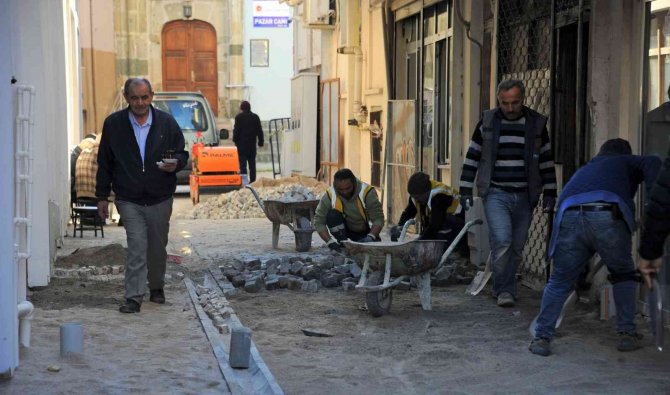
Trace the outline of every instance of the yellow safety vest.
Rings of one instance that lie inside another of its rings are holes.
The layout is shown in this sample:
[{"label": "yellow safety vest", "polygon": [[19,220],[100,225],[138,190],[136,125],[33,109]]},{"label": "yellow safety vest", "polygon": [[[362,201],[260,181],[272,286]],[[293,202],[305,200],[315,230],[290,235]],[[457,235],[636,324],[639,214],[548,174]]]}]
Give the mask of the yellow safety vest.
[{"label": "yellow safety vest", "polygon": [[[369,222],[368,216],[366,210],[365,200],[370,192],[375,188],[357,179],[357,185],[360,184],[361,186],[360,191],[358,195],[357,204],[359,211],[366,222]],[[334,187],[330,187],[326,192],[330,199],[332,208],[338,211],[344,215],[343,205],[340,196],[336,192]]]},{"label": "yellow safety vest", "polygon": [[[431,180],[431,189],[429,197],[426,208],[426,214],[429,215],[431,210],[431,206],[432,198],[439,194],[443,194],[449,196],[453,198],[451,206],[447,209],[447,213],[452,214],[459,214],[462,210],[459,200],[457,190],[435,180]],[[412,198],[414,204],[417,209],[417,212],[419,212],[419,202]]]}]

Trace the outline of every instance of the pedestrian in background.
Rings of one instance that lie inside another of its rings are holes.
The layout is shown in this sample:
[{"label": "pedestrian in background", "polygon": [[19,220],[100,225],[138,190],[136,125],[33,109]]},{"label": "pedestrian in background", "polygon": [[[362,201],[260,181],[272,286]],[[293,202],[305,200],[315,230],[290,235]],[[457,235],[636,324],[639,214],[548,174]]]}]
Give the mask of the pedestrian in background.
[{"label": "pedestrian in background", "polygon": [[528,349],[535,354],[545,356],[550,355],[550,345],[555,333],[555,326],[565,301],[594,254],[598,253],[610,273],[617,318],[616,328],[619,335],[618,351],[632,351],[639,348],[641,336],[637,333],[634,318],[636,307],[636,292],[638,280],[632,255],[632,234],[635,229],[635,208],[634,197],[641,182],[649,189],[656,178],[661,162],[658,157],[632,155],[632,150],[628,141],[618,138],[604,142],[597,156],[576,172],[565,186],[560,196],[558,210],[554,223],[549,252],[549,256],[554,258],[551,276],[544,290],[540,311],[535,328],[535,336]]},{"label": "pedestrian in background", "polygon": [[497,86],[498,107],[484,112],[474,131],[463,166],[460,182],[461,203],[467,211],[472,202],[473,189],[476,183],[479,195],[483,198],[485,213],[489,228],[493,285],[493,294],[499,307],[513,307],[517,296],[516,273],[521,260],[534,210],[543,191],[543,208],[554,208],[556,193],[556,179],[551,144],[546,126],[547,118],[524,105],[525,87],[520,80],[504,80]]},{"label": "pedestrian in background", "polygon": [[183,134],[178,124],[170,114],[154,108],[151,104],[154,94],[149,81],[143,78],[129,78],[124,85],[124,97],[129,106],[108,116],[104,123],[98,156],[98,166],[96,188],[99,215],[104,219],[108,217],[108,200],[112,188],[115,194],[115,204],[124,222],[127,237],[128,253],[125,274],[125,304],[118,310],[123,313],[139,313],[148,282],[150,293],[150,302],[165,304],[164,285],[169,225],[173,201],[172,196],[176,189],[176,173],[186,165],[188,159]]},{"label": "pedestrian in background", "polygon": [[[249,182],[254,182],[256,179],[256,156],[257,150],[256,146],[263,147],[264,143],[263,132],[261,122],[257,114],[251,112],[251,107],[249,101],[243,101],[240,105],[240,111],[235,117],[233,133],[233,140],[238,150],[240,169],[241,174],[248,174]],[[247,170],[247,163],[248,165],[248,173]]]}]

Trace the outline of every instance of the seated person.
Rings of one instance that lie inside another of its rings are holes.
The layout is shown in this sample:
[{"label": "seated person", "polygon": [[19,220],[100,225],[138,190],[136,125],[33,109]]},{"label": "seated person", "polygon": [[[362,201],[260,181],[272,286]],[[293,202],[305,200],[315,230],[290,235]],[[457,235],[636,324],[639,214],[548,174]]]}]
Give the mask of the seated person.
[{"label": "seated person", "polygon": [[[400,235],[402,226],[410,219],[416,217],[417,227],[420,231],[419,240],[445,240],[450,244],[465,225],[462,210],[458,199],[454,198],[455,193],[450,187],[435,180],[431,180],[428,174],[421,172],[416,172],[409,178],[407,188],[410,198],[407,206],[401,215],[397,225],[391,229],[391,241],[397,241]],[[459,251],[463,252],[466,245],[463,238],[459,245]]]},{"label": "seated person", "polygon": [[372,186],[366,184],[357,179],[351,170],[345,168],[335,172],[333,185],[322,197],[316,209],[313,225],[318,234],[327,244],[330,249],[337,251],[342,249],[341,241],[348,239],[359,242],[365,242],[380,241],[379,234],[384,224],[384,217],[382,207],[375,190]]}]

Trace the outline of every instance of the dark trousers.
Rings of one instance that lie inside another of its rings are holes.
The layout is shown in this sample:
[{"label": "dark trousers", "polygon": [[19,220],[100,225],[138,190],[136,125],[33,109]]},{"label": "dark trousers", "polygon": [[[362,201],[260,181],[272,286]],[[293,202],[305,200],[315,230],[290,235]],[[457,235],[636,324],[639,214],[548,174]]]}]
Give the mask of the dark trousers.
[{"label": "dark trousers", "polygon": [[[249,182],[254,182],[256,179],[256,153],[249,154],[245,154],[238,151],[239,160],[240,168],[240,173],[243,174],[248,174]],[[248,164],[249,172],[247,173],[247,162]]]},{"label": "dark trousers", "polygon": [[370,230],[369,228],[363,232],[357,232],[350,229],[347,225],[342,213],[336,210],[332,209],[328,211],[326,222],[328,229],[331,234],[336,240],[341,241],[349,239],[353,241],[357,241],[367,236],[367,235]]}]

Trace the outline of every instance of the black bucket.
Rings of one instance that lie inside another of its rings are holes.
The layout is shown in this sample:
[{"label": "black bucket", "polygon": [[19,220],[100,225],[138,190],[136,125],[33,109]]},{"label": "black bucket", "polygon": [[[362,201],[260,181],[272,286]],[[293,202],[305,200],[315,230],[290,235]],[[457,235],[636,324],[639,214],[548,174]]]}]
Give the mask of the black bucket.
[{"label": "black bucket", "polygon": [[313,229],[294,229],[294,234],[296,246],[296,251],[301,252],[305,252],[310,250],[312,241],[312,237]]}]

